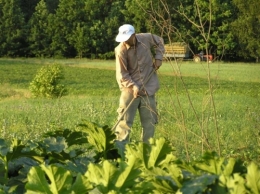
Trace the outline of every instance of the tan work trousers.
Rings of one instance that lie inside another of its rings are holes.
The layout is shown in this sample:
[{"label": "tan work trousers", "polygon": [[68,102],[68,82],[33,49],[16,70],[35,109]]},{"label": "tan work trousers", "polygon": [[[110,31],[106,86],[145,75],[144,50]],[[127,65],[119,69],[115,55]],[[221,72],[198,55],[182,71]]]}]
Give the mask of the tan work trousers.
[{"label": "tan work trousers", "polygon": [[[126,111],[126,112],[119,122],[115,130],[117,137],[117,141],[122,141],[126,143],[129,141],[129,137],[134,120],[137,110],[139,111],[140,118],[142,129],[141,137],[142,141],[148,143],[150,138],[154,136],[155,129],[155,125],[158,121],[157,116],[156,106],[155,95],[150,96],[144,95],[145,96],[140,96],[137,98],[135,98],[131,105]],[[131,90],[132,89],[126,89],[121,92],[119,107],[117,111],[118,113],[118,117],[120,118],[122,114],[125,110],[129,103],[131,102],[133,98],[133,94]]]}]

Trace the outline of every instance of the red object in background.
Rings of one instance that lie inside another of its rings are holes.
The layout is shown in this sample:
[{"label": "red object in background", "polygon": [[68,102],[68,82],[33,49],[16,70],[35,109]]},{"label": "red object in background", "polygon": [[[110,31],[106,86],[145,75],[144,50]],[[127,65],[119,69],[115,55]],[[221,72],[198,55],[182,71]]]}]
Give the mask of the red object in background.
[{"label": "red object in background", "polygon": [[207,61],[208,60],[210,62],[214,61],[213,60],[213,55],[209,54],[211,55],[205,55],[202,53],[194,55],[193,60],[196,62]]}]

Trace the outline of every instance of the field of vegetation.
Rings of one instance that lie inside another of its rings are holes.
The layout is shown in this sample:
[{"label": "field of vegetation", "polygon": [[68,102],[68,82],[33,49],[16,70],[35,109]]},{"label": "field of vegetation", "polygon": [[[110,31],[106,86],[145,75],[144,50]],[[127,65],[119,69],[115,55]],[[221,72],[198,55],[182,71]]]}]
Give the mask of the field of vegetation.
[{"label": "field of vegetation", "polygon": [[[120,93],[115,78],[115,66],[114,61],[82,60],[70,59],[66,60],[38,59],[0,59],[1,83],[0,98],[1,107],[0,111],[1,119],[1,138],[16,138],[27,140],[41,137],[41,133],[56,129],[73,128],[83,120],[87,120],[102,125],[112,126],[116,123],[118,101]],[[195,133],[198,134],[199,127],[196,117],[204,124],[212,149],[216,146],[216,135],[220,136],[222,154],[227,156],[237,154],[242,157],[258,159],[260,123],[260,109],[259,105],[260,85],[260,66],[255,64],[223,63],[216,63],[210,64],[210,68],[219,130],[219,134],[215,134],[212,111],[207,108],[209,101],[207,73],[207,63],[195,64],[191,62],[183,62],[179,64],[165,62],[158,72],[161,88],[157,96],[160,121],[157,127],[156,137],[165,137],[171,141],[177,150],[178,155],[182,156],[184,142],[190,144],[189,148],[196,156],[201,150],[200,138],[196,137]],[[61,98],[52,100],[46,99],[36,99],[30,98],[29,85],[40,67],[45,64],[62,64],[64,68],[65,79],[62,81],[68,90],[68,95]],[[140,125],[137,115],[133,130],[132,140],[139,141]],[[189,135],[188,139],[183,139],[184,127],[189,131],[193,131],[194,135]],[[182,125],[180,117],[182,113],[186,123]],[[197,116],[194,115],[189,98],[196,112]],[[183,82],[179,79],[181,73]]]},{"label": "field of vegetation", "polygon": [[[158,72],[161,88],[157,95],[159,119],[155,137],[158,141],[154,142],[153,146],[164,145],[165,139],[173,149],[174,155],[184,161],[196,161],[207,151],[215,151],[219,157],[241,159],[245,165],[252,161],[259,162],[260,146],[260,64],[228,63],[217,62],[207,65],[206,63],[196,64],[192,62],[176,62],[164,61],[162,66]],[[84,123],[89,122],[110,128],[115,124],[117,115],[116,111],[120,93],[115,78],[115,66],[114,61],[108,61],[80,59],[24,59],[0,59],[0,72],[1,76],[0,85],[0,138],[7,142],[17,139],[25,144],[33,140],[39,142],[45,138],[44,134],[51,134],[58,130],[65,131],[65,129],[75,130]],[[65,73],[63,83],[69,91],[67,95],[57,99],[32,98],[28,87],[39,69],[46,64],[61,64]],[[141,128],[138,116],[137,115],[132,131],[131,141],[138,143]],[[1,140],[0,153],[3,154],[3,144]],[[215,158],[210,154],[210,160]],[[205,177],[211,180],[215,177]],[[41,167],[45,171],[49,170]]]}]

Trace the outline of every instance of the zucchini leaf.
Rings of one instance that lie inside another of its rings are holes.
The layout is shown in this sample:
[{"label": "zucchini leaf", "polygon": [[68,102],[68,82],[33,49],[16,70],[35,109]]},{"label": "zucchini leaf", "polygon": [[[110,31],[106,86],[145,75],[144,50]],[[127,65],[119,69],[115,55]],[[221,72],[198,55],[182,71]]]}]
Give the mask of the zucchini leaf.
[{"label": "zucchini leaf", "polygon": [[127,164],[123,161],[122,160],[119,164],[119,168],[118,168],[112,163],[106,160],[104,161],[102,165],[98,164],[94,164],[92,163],[88,166],[88,170],[85,175],[94,184],[101,193],[107,193],[116,191],[122,193],[127,193],[133,188],[137,185],[141,172],[137,163],[136,165],[136,158],[132,157],[130,157]]},{"label": "zucchini leaf", "polygon": [[256,164],[252,162],[252,164],[251,162],[247,168],[248,172],[247,170],[246,178],[247,182],[246,184],[249,189],[253,192],[251,193],[258,194],[260,193],[260,172],[259,168]]},{"label": "zucchini leaf", "polygon": [[115,149],[114,144],[115,137],[116,137],[113,131],[107,126],[105,126],[101,127],[94,123],[88,122],[86,121],[82,124],[81,124],[78,126],[79,130],[86,132],[88,134],[87,139],[88,139],[88,143],[91,144],[100,155],[100,157],[103,157],[104,159],[108,159],[112,156],[109,155],[113,152],[110,152]]},{"label": "zucchini leaf", "polygon": [[60,193],[64,194],[77,193],[86,193],[92,189],[92,187],[88,181],[85,177],[79,174],[78,175],[73,184],[73,178],[70,172],[67,170],[61,167],[54,165],[46,166],[42,164],[42,165],[36,167],[32,167],[28,174],[28,181],[25,187],[27,191],[26,190],[26,194],[35,194],[33,193],[42,194],[56,194]]},{"label": "zucchini leaf", "polygon": [[188,181],[184,182],[182,188],[180,190],[182,193],[187,194],[191,194],[204,193],[209,187],[209,186],[214,184],[218,177],[217,175],[205,174],[198,176]]},{"label": "zucchini leaf", "polygon": [[91,182],[92,184],[96,185],[97,189],[102,193],[107,193],[111,190],[113,190],[114,186],[115,178],[117,169],[116,166],[109,162],[110,161],[105,160],[102,165],[98,164],[90,163],[88,167],[88,170],[85,175]]},{"label": "zucchini leaf", "polygon": [[88,143],[87,138],[87,134],[83,132],[79,131],[74,131],[69,129],[66,129],[62,130],[58,130],[45,133],[44,136],[45,138],[54,137],[64,137],[66,141],[66,142],[69,147],[73,145],[81,145],[85,143]]}]

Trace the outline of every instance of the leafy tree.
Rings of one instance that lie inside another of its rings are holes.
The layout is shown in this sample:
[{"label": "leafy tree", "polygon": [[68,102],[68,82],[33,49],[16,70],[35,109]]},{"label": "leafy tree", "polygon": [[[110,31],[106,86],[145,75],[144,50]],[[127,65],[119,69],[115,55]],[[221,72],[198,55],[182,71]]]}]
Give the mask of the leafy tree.
[{"label": "leafy tree", "polygon": [[214,0],[216,1],[212,1],[212,23],[211,28],[212,28],[211,32],[210,41],[213,47],[209,48],[211,52],[216,53],[216,54],[222,56],[219,58],[221,58],[227,53],[233,50],[235,46],[235,41],[233,33],[230,30],[230,23],[231,23],[233,19],[232,15],[234,14],[234,10],[231,2],[230,1],[220,0]]},{"label": "leafy tree", "polygon": [[49,57],[54,56],[69,57],[73,57],[77,56],[81,57],[98,56],[104,58],[112,54],[113,50],[117,43],[114,40],[119,26],[125,23],[129,23],[134,25],[137,32],[150,32],[162,35],[166,43],[183,41],[189,43],[193,51],[207,50],[211,53],[220,56],[220,60],[225,55],[232,53],[236,56],[250,59],[254,58],[258,61],[260,51],[259,46],[259,2],[256,0],[251,0],[247,1],[239,0],[228,1],[224,0],[212,0],[208,1],[200,0],[184,0],[180,1],[164,0],[101,0],[97,1],[91,0],[22,0],[0,0],[0,29],[1,33],[0,42],[0,56],[29,56],[40,56]]},{"label": "leafy tree", "polygon": [[[152,18],[150,13],[152,12],[152,7],[154,4],[154,3],[158,4],[159,2],[159,0],[153,0],[149,1],[141,0],[140,1],[134,0],[135,1],[130,0],[126,0],[125,3],[126,10],[123,11],[123,15],[124,14],[126,19],[126,23],[131,23],[134,25],[137,32],[144,32],[148,30],[146,29],[154,30],[154,21],[155,22]],[[149,26],[153,26],[152,28],[149,28]]]},{"label": "leafy tree", "polygon": [[85,46],[87,41],[88,41],[88,36],[86,36],[87,32],[87,27],[78,23],[75,30],[71,33],[73,33],[71,37],[71,42],[74,46],[77,51],[77,54],[79,58],[82,58],[84,53],[86,53],[89,49]]},{"label": "leafy tree", "polygon": [[0,28],[1,33],[0,40],[0,55],[11,56],[24,56],[25,54],[25,47],[24,49],[25,43],[25,28],[24,15],[21,10],[20,7],[20,1],[18,0],[2,0],[0,3],[1,3],[0,7],[2,8],[1,10],[0,17],[1,15]]},{"label": "leafy tree", "polygon": [[126,1],[119,0],[115,0],[114,2],[113,0],[110,9],[108,10],[108,14],[106,18],[105,16],[105,20],[104,23],[106,27],[105,31],[106,35],[105,40],[107,51],[114,51],[114,47],[118,44],[115,42],[115,38],[118,32],[118,30],[119,26],[125,23],[125,18],[122,11],[123,10],[125,9],[125,5],[124,2]]},{"label": "leafy tree", "polygon": [[223,0],[214,0],[207,2],[200,0],[186,0],[182,1],[154,0],[147,1],[143,0],[134,1],[126,0],[127,11],[124,12],[127,18],[131,18],[138,30],[147,30],[153,32],[160,33],[164,38],[166,43],[170,42],[181,41],[188,42],[194,49],[196,53],[199,49],[206,50],[206,46],[209,50],[218,54],[223,54],[225,50],[234,49],[234,40],[229,28],[229,22],[231,21],[232,7],[230,3]]},{"label": "leafy tree", "polygon": [[78,55],[79,57],[90,56],[87,54],[92,54],[103,53],[111,50],[110,42],[114,42],[114,35],[112,41],[107,35],[108,28],[105,22],[105,18],[107,18],[108,13],[111,7],[111,1],[104,0],[98,1],[79,0],[79,1],[68,0],[60,1],[58,8],[55,15],[54,21],[55,31],[53,34],[53,38],[51,46],[52,49],[57,52],[58,51],[63,56],[74,56]]},{"label": "leafy tree", "polygon": [[260,5],[258,0],[250,0],[246,1],[240,0],[233,0],[234,5],[237,7],[237,19],[234,20],[232,24],[232,29],[237,39],[238,43],[238,53],[242,56],[246,58],[250,57],[255,58],[257,62],[259,61],[260,51],[260,14],[259,16]]},{"label": "leafy tree", "polygon": [[[54,28],[52,39],[51,48],[53,51],[55,56],[56,55],[65,56],[69,57],[76,56],[76,49],[74,45],[75,41],[74,39],[75,37],[75,32],[73,31],[77,30],[78,25],[86,22],[86,18],[87,16],[85,10],[84,12],[85,2],[87,0],[80,0],[76,1],[72,0],[62,0],[60,2],[53,19],[53,30]],[[90,35],[86,34],[83,36],[90,37],[88,36]],[[85,43],[86,47],[87,49],[87,43]]]},{"label": "leafy tree", "polygon": [[28,40],[30,44],[30,50],[33,56],[39,57],[43,57],[50,56],[50,49],[49,49],[51,42],[51,38],[49,33],[49,29],[48,29],[50,25],[48,21],[49,13],[46,4],[44,0],[41,0],[38,4],[35,9],[35,11],[29,23],[30,25],[30,35],[28,38]]},{"label": "leafy tree", "polygon": [[113,5],[118,6],[116,5],[122,5],[116,1],[114,2],[106,0],[101,0],[99,1],[86,1],[85,7],[85,11],[87,15],[87,23],[89,30],[89,34],[91,38],[89,44],[90,42],[91,53],[95,55],[99,53],[105,53],[109,51],[113,51],[115,34],[111,35],[113,34],[110,33],[115,31],[112,29],[117,29],[119,27],[117,26],[113,26],[111,30],[111,25],[105,22],[110,20],[105,20],[110,16],[114,17],[114,13],[110,12],[111,10],[114,11],[112,8]]},{"label": "leafy tree", "polygon": [[[222,0],[214,0],[210,1],[196,0],[187,0],[180,3],[174,10],[176,12],[180,15],[180,20],[183,21],[184,25],[181,24],[179,29],[179,24],[176,25],[179,33],[186,41],[192,43],[194,46],[195,53],[201,50],[207,50],[212,53],[215,53],[219,55],[223,55],[226,50],[232,50],[235,44],[233,36],[229,28],[229,23],[231,20],[232,12],[233,12],[231,4],[229,2]],[[181,21],[176,23],[182,23]]]}]

